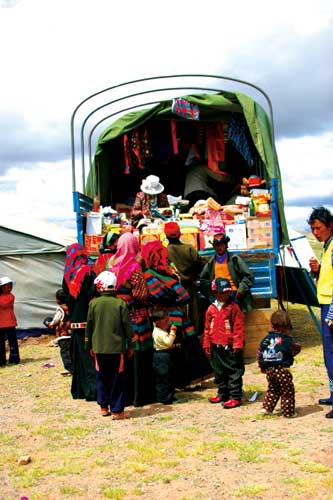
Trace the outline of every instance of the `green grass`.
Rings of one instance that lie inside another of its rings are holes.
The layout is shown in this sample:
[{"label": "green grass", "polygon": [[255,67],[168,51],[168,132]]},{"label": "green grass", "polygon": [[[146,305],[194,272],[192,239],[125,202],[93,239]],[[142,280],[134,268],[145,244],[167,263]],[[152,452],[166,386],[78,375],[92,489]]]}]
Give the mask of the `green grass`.
[{"label": "green grass", "polygon": [[235,497],[242,497],[259,498],[261,498],[257,496],[271,488],[267,485],[248,484],[250,485],[245,486],[234,492]]},{"label": "green grass", "polygon": [[[224,500],[232,500],[236,498],[270,500],[270,491],[265,481],[254,481],[257,472],[266,479],[265,473],[276,462],[280,467],[281,498],[302,500],[306,498],[327,498],[327,491],[333,490],[333,474],[328,462],[320,463],[319,455],[314,455],[314,443],[326,442],[333,430],[316,407],[318,398],[325,394],[328,389],[326,371],[323,363],[321,341],[305,306],[289,305],[294,335],[302,343],[303,349],[292,368],[296,389],[296,405],[306,396],[308,403],[299,409],[300,418],[287,420],[275,415],[266,417],[259,413],[266,389],[266,379],[254,363],[247,364],[244,379],[245,400],[258,390],[258,400],[228,412],[219,405],[209,405],[207,397],[216,393],[215,385],[207,383],[207,390],[189,394],[180,393],[183,404],[165,408],[159,405],[130,410],[134,418],[128,421],[120,422],[100,418],[97,403],[71,399],[70,379],[59,376],[60,359],[59,352],[44,345],[21,345],[23,364],[0,369],[2,398],[3,403],[0,409],[0,461],[3,500],[16,500],[23,494],[31,500],[79,500],[86,497],[88,490],[91,497],[120,499],[154,497],[154,491],[165,491],[171,500],[204,500],[215,496],[214,484],[229,484]],[[20,467],[16,460],[22,455],[31,455],[32,462]],[[56,368],[44,369],[42,364],[51,360],[56,364]],[[235,477],[241,477],[242,481],[236,484]]]}]

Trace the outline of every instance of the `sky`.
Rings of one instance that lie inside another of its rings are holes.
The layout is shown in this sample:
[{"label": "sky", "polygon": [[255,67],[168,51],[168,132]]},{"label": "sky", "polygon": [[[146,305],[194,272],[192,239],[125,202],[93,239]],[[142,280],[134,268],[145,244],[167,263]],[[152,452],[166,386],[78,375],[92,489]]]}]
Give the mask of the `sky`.
[{"label": "sky", "polygon": [[14,215],[22,219],[37,218],[55,221],[70,227],[74,226],[75,217],[73,212],[70,134],[70,118],[75,107],[87,96],[100,90],[125,81],[159,75],[195,73],[221,75],[248,81],[262,88],[269,96],[273,104],[276,144],[283,184],[287,222],[293,229],[308,230],[306,220],[313,206],[325,205],[333,210],[333,0],[290,1],[271,2],[256,0],[251,2],[215,0],[177,0],[159,1],[149,0],[119,2],[104,0],[0,0],[0,210],[2,215]]}]

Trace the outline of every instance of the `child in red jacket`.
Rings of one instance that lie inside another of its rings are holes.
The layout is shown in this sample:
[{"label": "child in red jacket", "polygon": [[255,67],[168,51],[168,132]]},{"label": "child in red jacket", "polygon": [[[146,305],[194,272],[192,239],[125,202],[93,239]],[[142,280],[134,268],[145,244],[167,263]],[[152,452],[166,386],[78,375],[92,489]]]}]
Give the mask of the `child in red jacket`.
[{"label": "child in red jacket", "polygon": [[0,278],[0,365],[4,366],[6,363],[6,353],[5,346],[6,336],[8,341],[10,350],[9,359],[9,363],[18,364],[20,360],[18,344],[16,334],[16,328],[17,322],[14,310],[14,306],[15,296],[11,293],[14,282],[7,276]]},{"label": "child in red jacket", "polygon": [[241,405],[242,391],[242,378],[245,370],[243,358],[244,336],[244,315],[239,307],[231,298],[230,293],[232,289],[229,281],[222,278],[218,278],[212,281],[212,291],[217,299],[208,307],[205,318],[205,323],[203,347],[207,355],[211,357],[215,380],[218,387],[218,391],[217,396],[208,398],[211,403],[222,403],[225,409],[230,409]]}]

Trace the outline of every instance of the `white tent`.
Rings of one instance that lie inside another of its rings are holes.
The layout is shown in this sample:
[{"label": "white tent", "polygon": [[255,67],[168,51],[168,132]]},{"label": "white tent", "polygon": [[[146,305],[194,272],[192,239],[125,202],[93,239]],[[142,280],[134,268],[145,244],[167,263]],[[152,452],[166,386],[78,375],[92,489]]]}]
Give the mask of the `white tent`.
[{"label": "white tent", "polygon": [[0,218],[0,276],[8,276],[16,282],[13,292],[15,296],[15,312],[18,322],[18,329],[31,329],[43,327],[43,319],[48,316],[53,316],[55,309],[55,293],[57,289],[61,288],[63,275],[66,246],[76,241],[76,232],[59,226],[41,221],[19,220],[7,216]]}]

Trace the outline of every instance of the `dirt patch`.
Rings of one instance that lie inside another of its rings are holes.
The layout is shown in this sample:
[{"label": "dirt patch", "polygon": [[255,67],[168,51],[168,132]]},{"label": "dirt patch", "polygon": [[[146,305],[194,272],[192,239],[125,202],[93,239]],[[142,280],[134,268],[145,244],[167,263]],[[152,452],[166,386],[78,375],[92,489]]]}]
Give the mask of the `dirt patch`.
[{"label": "dirt patch", "polygon": [[[50,338],[29,339],[20,343],[23,364],[0,369],[2,402],[0,409],[0,470],[1,500],[16,500],[25,495],[31,500],[98,499],[109,498],[131,500],[142,498],[149,500],[218,500],[250,499],[275,500],[286,498],[301,500],[317,498],[329,499],[333,490],[333,421],[323,418],[329,408],[318,406],[317,399],[328,395],[327,375],[323,366],[320,340],[305,311],[296,307],[292,310],[294,330],[301,332],[301,339],[304,347],[293,368],[296,392],[298,418],[288,420],[278,416],[261,416],[260,411],[266,387],[265,376],[260,373],[255,362],[247,364],[244,379],[244,405],[232,410],[224,410],[221,405],[212,405],[207,400],[215,391],[213,380],[205,381],[201,389],[194,392],[178,392],[180,403],[172,406],[156,404],[140,408],[129,407],[131,419],[117,422],[100,416],[96,403],[72,399],[70,395],[70,379],[59,375],[62,368],[58,348],[48,347]],[[32,461],[25,465],[17,465],[18,457],[30,455]],[[259,395],[254,402],[248,401],[257,391]],[[48,368],[42,368],[47,362],[56,366]]]}]

